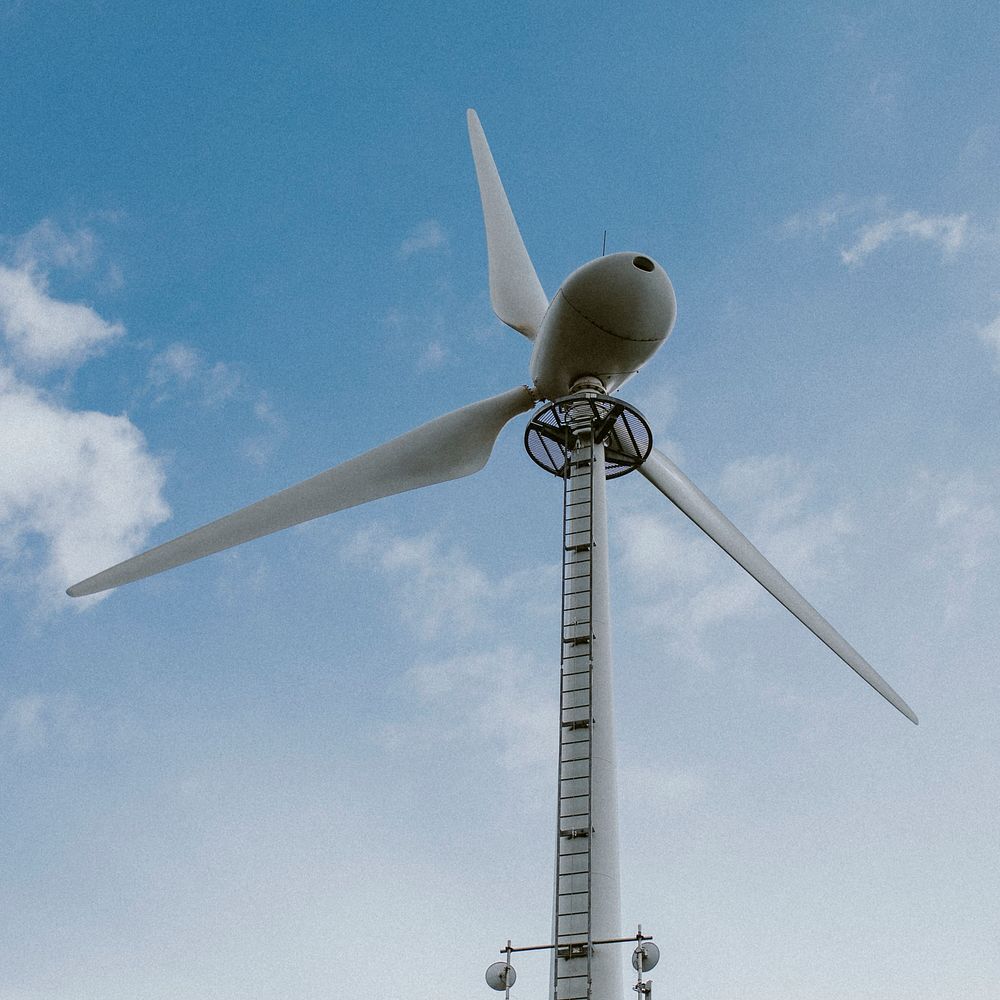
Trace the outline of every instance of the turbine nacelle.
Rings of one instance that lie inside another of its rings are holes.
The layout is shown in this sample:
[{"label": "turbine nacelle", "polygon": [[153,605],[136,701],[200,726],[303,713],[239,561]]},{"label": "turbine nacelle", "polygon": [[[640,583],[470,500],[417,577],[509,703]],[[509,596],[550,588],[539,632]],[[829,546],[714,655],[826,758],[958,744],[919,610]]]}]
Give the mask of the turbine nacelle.
[{"label": "turbine nacelle", "polygon": [[670,335],[676,316],[676,301],[672,285],[664,269],[647,256],[626,251],[598,258],[578,268],[563,283],[545,313],[534,342],[529,372],[536,389],[543,398],[554,399],[567,394],[578,378],[587,375],[599,377],[608,393],[618,388],[647,362]]}]

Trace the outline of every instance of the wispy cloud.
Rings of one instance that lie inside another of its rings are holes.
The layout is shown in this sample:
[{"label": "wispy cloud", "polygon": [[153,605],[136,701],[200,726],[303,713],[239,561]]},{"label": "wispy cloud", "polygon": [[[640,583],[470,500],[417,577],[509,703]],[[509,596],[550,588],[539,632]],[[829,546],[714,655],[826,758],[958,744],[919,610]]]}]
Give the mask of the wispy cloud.
[{"label": "wispy cloud", "polygon": [[446,232],[437,220],[431,219],[422,222],[412,230],[402,242],[399,249],[400,254],[405,260],[417,253],[442,249],[447,246],[448,240]]},{"label": "wispy cloud", "polygon": [[148,378],[156,394],[155,402],[164,402],[180,393],[194,394],[200,403],[209,406],[218,405],[234,397],[244,384],[244,377],[238,368],[221,361],[210,362],[202,351],[187,344],[175,342],[155,355],[150,362]]},{"label": "wispy cloud", "polygon": [[841,259],[848,266],[859,266],[873,253],[891,242],[907,239],[914,239],[937,244],[946,257],[954,255],[965,242],[969,215],[924,216],[914,211],[908,211],[898,215],[863,227],[857,232],[855,242],[848,248],[841,251]]},{"label": "wispy cloud", "polygon": [[92,712],[85,709],[76,696],[66,693],[40,693],[34,692],[11,698],[0,711],[0,761],[5,757],[16,759],[52,750],[73,754],[84,751],[93,744],[100,731],[97,720]]},{"label": "wispy cloud", "polygon": [[402,681],[421,710],[412,712],[410,719],[387,726],[381,734],[387,748],[411,751],[422,744],[440,753],[441,744],[463,745],[485,753],[493,761],[498,760],[505,770],[529,779],[532,774],[548,781],[554,731],[558,717],[558,702],[550,674],[532,653],[508,643],[437,660],[422,660],[408,670]]},{"label": "wispy cloud", "polygon": [[417,368],[421,371],[428,371],[440,369],[445,363],[449,356],[448,350],[439,340],[435,340],[428,343],[417,362]]},{"label": "wispy cloud", "polygon": [[47,271],[51,269],[67,269],[77,274],[87,273],[93,269],[97,255],[97,241],[94,232],[90,228],[80,227],[68,232],[51,219],[45,219],[13,240],[13,258],[17,266],[35,271]]},{"label": "wispy cloud", "polygon": [[903,88],[904,80],[900,73],[889,71],[885,71],[876,74],[869,82],[868,91],[874,106],[882,112],[889,113],[896,111],[900,102],[900,94]]},{"label": "wispy cloud", "polygon": [[934,530],[922,559],[923,568],[932,572],[941,583],[945,601],[944,612],[947,621],[962,619],[971,603],[970,597],[991,565],[996,565],[1000,554],[1000,496],[995,485],[972,471],[948,475],[924,470],[916,476],[908,491],[908,502],[920,515],[923,522],[933,524]]},{"label": "wispy cloud", "polygon": [[873,254],[891,243],[916,240],[937,245],[946,258],[952,257],[967,244],[970,233],[970,217],[969,213],[944,215],[926,215],[913,210],[890,213],[886,197],[851,198],[845,195],[838,195],[816,208],[797,212],[783,221],[778,232],[783,239],[811,236],[829,240],[834,234],[842,236],[849,225],[854,227],[853,242],[840,250],[840,259],[847,267],[859,267]]},{"label": "wispy cloud", "polygon": [[253,413],[260,429],[258,433],[250,435],[244,439],[241,445],[241,453],[254,465],[263,466],[271,459],[287,432],[285,420],[275,409],[266,393],[261,392],[253,406]]},{"label": "wispy cloud", "polygon": [[345,557],[352,561],[377,566],[394,586],[394,598],[399,607],[401,620],[418,640],[432,642],[446,636],[461,639],[474,634],[491,635],[497,622],[506,618],[496,610],[508,601],[530,591],[529,581],[541,570],[529,569],[500,578],[492,577],[472,561],[458,544],[445,545],[435,532],[411,536],[388,535],[381,525],[377,524],[356,534],[344,550]]},{"label": "wispy cloud", "polygon": [[780,236],[793,237],[815,234],[825,234],[860,216],[885,214],[887,200],[881,196],[862,198],[852,198],[843,194],[838,194],[816,208],[800,211],[785,219],[779,228]]},{"label": "wispy cloud", "polygon": [[[708,662],[705,640],[711,628],[723,622],[744,617],[767,596],[757,583],[719,554],[709,541],[660,511],[641,508],[616,519],[616,532],[627,579],[636,596],[634,611],[637,621],[667,623],[679,648],[698,662]],[[809,472],[788,457],[771,455],[731,463],[722,473],[720,491],[722,505],[749,539],[798,587],[822,577],[841,538],[851,530],[846,513],[839,508],[817,511],[813,502],[814,486]]]},{"label": "wispy cloud", "polygon": [[475,563],[459,545],[447,545],[433,532],[411,536],[389,535],[378,525],[356,534],[343,553],[351,561],[378,568],[390,585],[389,598],[396,618],[415,640],[416,656],[400,682],[410,708],[404,720],[385,726],[379,736],[388,752],[428,752],[440,759],[442,745],[461,746],[463,755],[482,753],[531,786],[548,780],[552,736],[558,717],[557,691],[551,681],[551,675],[532,650],[511,639],[507,625],[512,619],[526,625],[538,612],[537,592],[547,586],[554,599],[545,613],[558,614],[558,569],[554,566],[533,567],[505,575],[490,574]]},{"label": "wispy cloud", "polygon": [[237,365],[221,361],[212,361],[200,350],[186,343],[175,342],[156,354],[150,361],[147,378],[154,404],[161,405],[178,400],[209,408],[217,408],[230,403],[238,403],[247,406],[254,422],[248,435],[241,440],[240,451],[253,464],[264,465],[271,457],[286,433],[285,421],[274,407],[266,392],[253,387],[243,370]]},{"label": "wispy cloud", "polygon": [[1000,313],[992,321],[981,327],[977,330],[977,334],[984,344],[994,352],[994,368],[1000,374]]}]

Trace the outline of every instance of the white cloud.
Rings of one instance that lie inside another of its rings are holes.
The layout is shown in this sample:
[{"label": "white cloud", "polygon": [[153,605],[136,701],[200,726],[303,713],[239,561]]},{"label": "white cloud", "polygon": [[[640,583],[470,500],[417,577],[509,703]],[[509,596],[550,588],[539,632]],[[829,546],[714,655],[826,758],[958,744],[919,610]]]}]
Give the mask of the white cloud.
[{"label": "white cloud", "polygon": [[[537,593],[545,587],[554,596],[550,607],[543,607],[540,613],[558,615],[558,568],[537,566],[496,578],[488,575],[458,546],[445,547],[434,533],[408,537],[390,536],[378,525],[356,534],[344,553],[349,559],[380,569],[390,581],[394,615],[419,643],[433,644],[435,654],[432,659],[417,657],[401,681],[410,708],[404,720],[383,728],[380,739],[390,752],[428,752],[440,759],[442,743],[461,747],[464,760],[472,753],[483,753],[531,786],[549,780],[552,743],[558,717],[558,688],[550,664],[544,665],[536,655],[510,640],[509,622],[518,621],[522,628],[538,611]],[[454,651],[442,656],[440,650],[450,646]]]},{"label": "white cloud", "polygon": [[68,233],[50,219],[45,219],[15,240],[13,258],[18,267],[36,271],[46,271],[53,268],[68,269],[79,274],[86,273],[93,268],[96,258],[97,242],[93,232],[85,227]]},{"label": "white cloud", "polygon": [[270,460],[286,433],[285,421],[272,405],[266,393],[261,392],[253,406],[254,416],[262,426],[261,432],[244,439],[241,445],[241,453],[253,464],[263,466]]},{"label": "white cloud", "polygon": [[678,455],[676,443],[666,439],[667,431],[679,408],[679,398],[677,389],[673,381],[660,376],[658,379],[648,378],[636,385],[630,393],[632,399],[649,423],[658,447],[674,456]]},{"label": "white cloud", "polygon": [[869,93],[875,106],[883,112],[892,112],[897,109],[899,102],[899,94],[904,82],[902,76],[895,72],[882,72],[875,75],[869,83]]},{"label": "white cloud", "polygon": [[34,371],[49,371],[56,368],[76,366],[122,336],[125,330],[121,323],[108,323],[91,308],[83,304],[62,302],[49,296],[45,276],[26,266],[11,268],[0,264],[0,330],[6,340],[15,361]]},{"label": "white cloud", "polygon": [[175,400],[192,401],[199,406],[215,408],[231,403],[247,406],[257,424],[256,431],[243,438],[239,447],[240,453],[253,464],[263,466],[269,461],[286,433],[285,421],[276,410],[265,392],[254,389],[239,366],[221,361],[210,362],[203,352],[188,344],[176,341],[155,355],[150,362],[147,378],[156,404],[165,404]]},{"label": "white cloud", "polygon": [[441,368],[447,360],[449,355],[447,348],[442,345],[439,341],[435,340],[428,343],[422,354],[418,360],[417,366],[418,370],[422,371],[435,370]]},{"label": "white cloud", "polygon": [[817,208],[796,213],[785,220],[780,227],[780,234],[786,237],[792,237],[816,233],[825,234],[847,221],[860,215],[871,214],[884,214],[887,199],[881,196],[866,198],[851,198],[843,194],[838,194]]},{"label": "white cloud", "polygon": [[[521,776],[540,775],[547,781],[552,757],[552,742],[558,718],[558,702],[551,669],[545,669],[532,655],[512,645],[507,644],[430,662],[423,660],[407,671],[404,681],[422,707],[421,716],[385,729],[383,736],[389,746],[411,750],[421,744],[461,743],[485,752],[506,769]],[[433,726],[428,723],[427,715],[433,716]]]},{"label": "white cloud", "polygon": [[961,620],[976,603],[971,598],[981,586],[981,579],[997,564],[1000,551],[1000,497],[995,486],[972,471],[949,476],[924,470],[916,478],[909,488],[908,502],[919,514],[921,525],[933,524],[934,530],[928,537],[928,546],[921,556],[922,568],[932,574],[944,599],[945,621]]},{"label": "white cloud", "polygon": [[187,344],[175,342],[154,356],[150,363],[148,375],[150,383],[156,392],[156,402],[164,402],[181,392],[194,392],[202,404],[209,406],[218,405],[231,399],[245,388],[245,380],[241,372],[235,367],[222,361],[210,362],[200,350]]},{"label": "white cloud", "polygon": [[444,547],[435,533],[409,537],[387,536],[382,527],[377,525],[355,535],[344,553],[351,560],[377,565],[395,585],[402,619],[418,638],[424,641],[434,641],[446,633],[453,637],[464,637],[487,628],[499,618],[494,612],[497,605],[525,588],[530,569],[499,580],[492,579],[480,568],[472,563],[459,546]]},{"label": "white cloud", "polygon": [[[143,435],[126,417],[70,410],[16,377],[12,371],[0,368],[0,530],[0,558],[16,567],[14,577],[21,585],[29,578],[55,599],[67,585],[133,554],[144,541],[150,529],[168,518],[169,510],[161,496],[164,478],[159,462],[148,453]],[[43,544],[42,554],[34,550],[39,539]]]},{"label": "white cloud", "polygon": [[14,262],[19,267],[35,271],[46,271],[53,267],[66,268],[79,274],[84,274],[93,268],[97,253],[97,241],[90,229],[77,229],[69,234],[50,219],[44,219],[14,241]]},{"label": "white cloud", "polygon": [[[50,603],[62,600],[64,587],[137,551],[151,528],[170,514],[161,494],[164,479],[159,463],[148,453],[143,436],[127,417],[88,411],[76,411],[31,384],[30,375],[78,365],[124,335],[122,323],[108,323],[89,306],[57,300],[49,293],[48,272],[56,267],[83,275],[93,270],[96,244],[93,234],[84,228],[69,234],[47,219],[16,240],[3,240],[10,252],[11,265],[0,264],[0,332],[8,347],[6,363],[0,361],[0,560],[5,588],[25,590],[37,587]],[[24,703],[17,718],[26,726],[31,705]]]},{"label": "white cloud", "polygon": [[0,760],[4,756],[21,757],[47,749],[57,744],[59,749],[74,752],[84,750],[92,742],[95,735],[95,719],[83,710],[76,697],[69,694],[48,694],[32,693],[10,699],[0,715]]},{"label": "white cloud", "polygon": [[963,570],[974,570],[995,557],[1000,536],[1000,518],[994,490],[970,474],[965,474],[938,483],[935,489],[936,497],[934,520],[940,533],[939,542],[949,562]]},{"label": "white cloud", "polygon": [[402,242],[399,251],[403,258],[409,258],[415,253],[445,248],[448,241],[447,235],[440,223],[433,219],[422,221]]},{"label": "white cloud", "polygon": [[852,244],[840,250],[841,262],[850,267],[860,267],[870,256],[890,243],[905,240],[918,240],[937,245],[946,259],[952,257],[967,244],[972,235],[969,214],[925,215],[912,210],[891,215],[886,197],[853,198],[840,194],[814,209],[799,212],[785,219],[778,229],[778,235],[785,238],[814,236],[825,239],[853,224],[856,228]]},{"label": "white cloud", "polygon": [[907,211],[897,216],[862,227],[858,232],[855,243],[850,247],[841,251],[841,259],[847,266],[859,266],[870,255],[890,242],[902,239],[916,239],[938,244],[946,257],[954,255],[965,243],[967,226],[969,218],[968,214],[941,216],[923,216],[914,211]]}]

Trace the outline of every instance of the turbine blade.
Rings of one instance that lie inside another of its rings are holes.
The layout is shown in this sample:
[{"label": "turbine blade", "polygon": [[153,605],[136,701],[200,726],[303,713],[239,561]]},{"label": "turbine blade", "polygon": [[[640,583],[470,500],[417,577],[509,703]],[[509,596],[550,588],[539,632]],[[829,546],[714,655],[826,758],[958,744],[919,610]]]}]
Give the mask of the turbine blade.
[{"label": "turbine blade", "polygon": [[862,678],[891,704],[916,725],[919,720],[906,703],[874,669],[805,599],[694,484],[683,473],[671,460],[654,448],[644,464],[639,467],[640,472],[676,506]]},{"label": "turbine blade", "polygon": [[474,474],[486,465],[501,429],[510,419],[534,406],[531,392],[523,386],[451,412],[318,475],[105,570],[67,589],[72,597],[88,595],[129,583],[294,525],[347,508],[392,495]]},{"label": "turbine blade", "polygon": [[491,302],[496,315],[506,324],[532,340],[536,336],[549,302],[542,288],[520,233],[477,114],[472,108],[467,113],[469,135],[481,198],[486,232]]}]

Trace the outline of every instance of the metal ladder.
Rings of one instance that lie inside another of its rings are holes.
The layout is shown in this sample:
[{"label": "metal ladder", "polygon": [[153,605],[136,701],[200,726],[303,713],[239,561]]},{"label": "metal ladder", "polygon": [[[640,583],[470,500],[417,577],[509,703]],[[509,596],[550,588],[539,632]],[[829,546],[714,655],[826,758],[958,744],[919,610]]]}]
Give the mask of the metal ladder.
[{"label": "metal ladder", "polygon": [[576,439],[564,470],[562,631],[560,708],[559,821],[556,874],[555,953],[552,979],[552,1000],[590,1000],[592,940],[591,911],[591,839],[593,834],[591,806],[592,744],[592,653],[593,631],[591,608],[593,536],[591,518],[594,468],[591,418],[589,410],[585,419],[571,425]]}]

